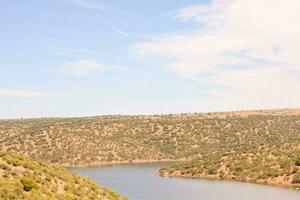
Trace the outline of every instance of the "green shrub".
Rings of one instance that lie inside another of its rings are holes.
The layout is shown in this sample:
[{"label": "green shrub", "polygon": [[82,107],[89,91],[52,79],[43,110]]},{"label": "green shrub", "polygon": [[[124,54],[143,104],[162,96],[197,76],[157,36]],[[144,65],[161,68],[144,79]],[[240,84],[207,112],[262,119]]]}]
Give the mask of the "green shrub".
[{"label": "green shrub", "polygon": [[300,184],[300,175],[296,174],[298,175],[294,175],[292,183],[296,184]]},{"label": "green shrub", "polygon": [[23,184],[23,189],[28,192],[29,191],[33,190],[31,189],[36,189],[37,187],[37,185],[35,181],[30,178],[26,177],[23,177],[21,180],[22,186]]},{"label": "green shrub", "polygon": [[274,169],[269,169],[268,173],[267,171],[267,176],[272,177],[277,177],[281,175],[279,171]]}]

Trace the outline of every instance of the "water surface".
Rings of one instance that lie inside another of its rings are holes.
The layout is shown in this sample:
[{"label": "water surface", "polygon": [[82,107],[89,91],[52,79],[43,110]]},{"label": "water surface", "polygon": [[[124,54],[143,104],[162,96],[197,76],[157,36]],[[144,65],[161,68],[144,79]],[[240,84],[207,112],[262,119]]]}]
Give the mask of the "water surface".
[{"label": "water surface", "polygon": [[98,168],[70,168],[69,171],[75,171],[96,181],[100,185],[112,188],[131,200],[300,200],[300,191],[270,186],[230,181],[202,180],[198,179],[160,177],[155,175],[159,168],[167,166],[171,164],[153,163],[151,164],[139,164],[121,165],[109,166]]}]

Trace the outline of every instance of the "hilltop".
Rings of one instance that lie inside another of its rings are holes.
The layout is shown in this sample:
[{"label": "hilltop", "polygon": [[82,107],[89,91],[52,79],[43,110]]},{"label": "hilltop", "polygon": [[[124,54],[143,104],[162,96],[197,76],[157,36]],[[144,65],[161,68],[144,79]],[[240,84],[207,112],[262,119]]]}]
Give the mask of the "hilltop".
[{"label": "hilltop", "polygon": [[231,179],[256,182],[265,182],[284,185],[293,185],[299,174],[299,168],[295,163],[300,155],[300,109],[282,109],[278,110],[266,110],[211,113],[178,114],[174,115],[120,116],[107,116],[76,118],[50,118],[40,119],[6,120],[0,121],[1,149],[7,151],[26,155],[32,158],[43,161],[51,165],[66,166],[97,166],[109,163],[145,162],[156,161],[179,160],[188,162],[172,168],[161,170],[161,175],[174,175],[213,178]]},{"label": "hilltop", "polygon": [[96,199],[103,200],[126,200],[111,190],[99,187],[96,183],[84,177],[81,177],[75,173],[67,173],[65,169],[57,167],[51,167],[39,162],[31,160],[23,156],[14,156],[14,155],[2,152],[0,155],[0,199],[14,199],[19,200],[24,199],[28,200],[32,199],[57,200],[64,200],[68,199],[81,200],[92,200]]}]

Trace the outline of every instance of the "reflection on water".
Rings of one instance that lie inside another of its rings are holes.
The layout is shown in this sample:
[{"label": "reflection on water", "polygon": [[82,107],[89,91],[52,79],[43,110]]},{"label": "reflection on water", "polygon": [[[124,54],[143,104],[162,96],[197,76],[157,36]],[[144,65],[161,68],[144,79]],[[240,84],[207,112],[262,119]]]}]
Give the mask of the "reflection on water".
[{"label": "reflection on water", "polygon": [[235,182],[231,181],[224,181],[204,180],[194,179],[176,178],[160,177],[155,175],[159,168],[167,166],[171,164],[153,163],[151,164],[141,164],[119,165],[96,168],[70,168],[69,171],[76,171],[81,175],[87,176],[94,180],[101,185],[112,188],[121,194],[126,196],[131,200],[300,200],[300,191],[256,184]]}]

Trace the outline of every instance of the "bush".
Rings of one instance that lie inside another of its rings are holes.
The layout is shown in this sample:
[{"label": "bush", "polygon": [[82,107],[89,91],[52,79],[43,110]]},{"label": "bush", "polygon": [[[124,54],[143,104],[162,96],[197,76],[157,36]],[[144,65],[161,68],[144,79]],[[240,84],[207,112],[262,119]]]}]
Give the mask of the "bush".
[{"label": "bush", "polygon": [[268,173],[267,171],[267,176],[272,177],[277,177],[281,175],[279,171],[274,169],[269,169]]},{"label": "bush", "polygon": [[296,184],[300,184],[300,175],[296,174],[298,175],[294,175],[292,183]]},{"label": "bush", "polygon": [[297,166],[300,166],[300,158],[298,158],[295,162],[296,167]]},{"label": "bush", "polygon": [[33,179],[27,177],[23,177],[21,180],[22,186],[23,184],[23,189],[28,192],[29,191],[33,190],[31,189],[36,189],[37,187],[37,186],[34,180],[31,180]]},{"label": "bush", "polygon": [[4,170],[9,170],[7,171],[11,170],[10,166],[8,166],[8,165],[4,163],[0,163],[0,168]]}]

